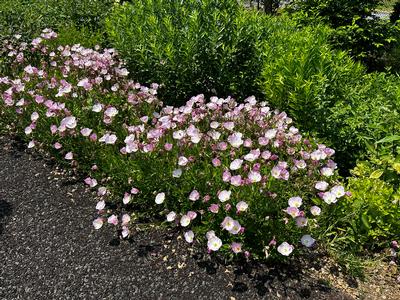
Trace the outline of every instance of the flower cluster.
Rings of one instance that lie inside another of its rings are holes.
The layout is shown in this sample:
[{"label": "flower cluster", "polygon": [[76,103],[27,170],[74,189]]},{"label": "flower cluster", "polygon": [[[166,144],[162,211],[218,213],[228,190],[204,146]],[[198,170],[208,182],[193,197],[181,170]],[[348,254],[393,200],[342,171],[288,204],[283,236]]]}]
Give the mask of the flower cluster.
[{"label": "flower cluster", "polygon": [[[96,208],[98,216],[92,223],[97,230],[107,223],[119,227],[122,237],[128,237],[130,225],[135,222],[134,211],[165,214],[165,223],[182,228],[186,242],[204,241],[209,252],[221,250],[235,254],[252,255],[289,255],[297,249],[313,247],[316,242],[314,234],[318,229],[318,219],[330,206],[346,195],[346,190],[336,181],[336,165],[332,158],[334,150],[303,137],[287,115],[250,96],[240,104],[230,97],[225,99],[213,97],[207,102],[203,95],[194,96],[182,107],[165,106],[157,98],[157,83],[147,88],[127,78],[128,72],[113,49],[87,49],[77,45],[52,48],[44,42],[57,35],[47,29],[40,38],[34,40],[22,51],[39,52],[41,57],[35,63],[22,59],[17,62],[22,74],[0,78],[1,103],[0,110],[8,116],[9,123],[26,136],[31,148],[39,142],[44,146],[50,146],[60,158],[88,173],[85,183],[96,190],[99,198]],[[12,55],[19,55],[19,51],[10,46]],[[119,198],[116,205],[108,205],[112,199]]]}]

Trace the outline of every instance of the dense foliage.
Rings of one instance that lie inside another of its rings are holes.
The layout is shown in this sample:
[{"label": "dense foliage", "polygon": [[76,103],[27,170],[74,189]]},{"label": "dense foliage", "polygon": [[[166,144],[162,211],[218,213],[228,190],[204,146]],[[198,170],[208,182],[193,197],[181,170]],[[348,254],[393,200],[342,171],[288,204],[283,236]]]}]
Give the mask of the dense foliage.
[{"label": "dense foliage", "polygon": [[[0,3],[0,39],[9,37],[15,34],[23,34],[23,36],[31,39],[39,34],[43,28],[49,27],[57,30],[63,36],[65,32],[68,37],[75,37],[73,39],[89,46],[93,46],[97,43],[102,42],[104,32],[103,28],[106,15],[111,10],[114,0],[2,0]],[[92,32],[97,37],[93,42]]]},{"label": "dense foliage", "polygon": [[331,44],[340,49],[346,50],[355,58],[363,62],[368,68],[371,71],[377,70],[382,71],[389,66],[395,72],[399,71],[398,64],[400,44],[399,40],[400,36],[400,29],[399,25],[384,19],[375,16],[374,13],[378,5],[382,1],[376,0],[348,1],[346,0],[297,0],[291,7],[292,11],[296,12],[297,19],[303,24],[324,23],[335,29],[331,34]]}]

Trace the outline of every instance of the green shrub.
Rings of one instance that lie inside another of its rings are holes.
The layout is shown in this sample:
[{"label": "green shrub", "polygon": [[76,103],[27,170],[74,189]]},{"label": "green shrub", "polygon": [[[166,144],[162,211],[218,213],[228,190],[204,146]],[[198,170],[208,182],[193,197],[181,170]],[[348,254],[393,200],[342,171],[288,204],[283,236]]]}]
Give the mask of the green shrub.
[{"label": "green shrub", "polygon": [[353,177],[349,178],[348,187],[352,194],[352,197],[347,198],[339,203],[333,216],[339,221],[335,224],[337,235],[345,237],[340,239],[340,246],[360,252],[366,249],[374,249],[383,247],[387,247],[388,243],[393,239],[398,239],[400,231],[400,192],[399,188],[400,178],[400,155],[396,160],[393,156],[389,158],[373,159],[369,161],[363,161],[358,163],[356,168],[352,170]]},{"label": "green shrub", "polygon": [[331,33],[331,43],[336,48],[348,51],[355,58],[361,61],[367,66],[369,71],[384,71],[388,66],[395,72],[399,71],[399,66],[397,62],[399,58],[397,50],[400,48],[400,33],[398,25],[394,24],[388,20],[383,20],[373,15],[380,1],[378,0],[364,0],[358,1],[338,0],[298,0],[291,6],[291,10],[294,14],[297,20],[302,24],[317,24],[321,22],[330,26],[334,29]]},{"label": "green shrub", "polygon": [[58,30],[73,26],[79,29],[86,28],[96,32],[102,27],[105,17],[110,10],[114,1],[112,0],[2,0],[0,3],[0,38],[22,33],[28,38],[32,38],[39,35],[43,28],[50,28]]},{"label": "green shrub", "polygon": [[333,51],[328,44],[330,30],[321,26],[312,29],[307,27],[287,34],[277,31],[272,39],[276,43],[264,43],[264,66],[262,77],[265,97],[272,105],[288,112],[302,129],[311,132],[330,143],[337,151],[337,160],[343,168],[354,166],[356,159],[364,156],[369,152],[367,143],[381,139],[399,130],[400,88],[400,80],[397,76],[380,73],[365,74],[365,69],[361,64],[354,62],[344,51]]},{"label": "green shrub", "polygon": [[207,96],[214,95],[243,97],[258,93],[257,80],[261,71],[260,50],[259,46],[265,38],[266,28],[271,22],[265,24],[266,18],[254,12],[246,11],[237,1],[225,0],[211,0],[199,1],[195,0],[179,1],[155,0],[139,0],[133,2],[115,6],[106,23],[107,30],[111,43],[122,55],[127,62],[133,78],[146,83],[155,81],[161,84],[160,94],[167,103],[184,103],[190,96],[204,92]]}]

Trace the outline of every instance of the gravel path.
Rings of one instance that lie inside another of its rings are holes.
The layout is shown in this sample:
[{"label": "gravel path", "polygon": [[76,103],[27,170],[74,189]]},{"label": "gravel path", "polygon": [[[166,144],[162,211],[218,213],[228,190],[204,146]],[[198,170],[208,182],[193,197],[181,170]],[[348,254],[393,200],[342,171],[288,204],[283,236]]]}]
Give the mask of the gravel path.
[{"label": "gravel path", "polygon": [[327,284],[306,278],[297,278],[295,267],[284,270],[273,269],[260,266],[227,266],[189,252],[184,242],[173,231],[161,231],[140,232],[134,235],[131,241],[119,241],[110,227],[96,231],[92,227],[95,201],[92,196],[81,183],[69,181],[54,173],[54,167],[47,166],[44,160],[28,154],[4,142],[0,142],[0,299],[36,299],[239,299],[349,299],[349,297],[329,288]]}]

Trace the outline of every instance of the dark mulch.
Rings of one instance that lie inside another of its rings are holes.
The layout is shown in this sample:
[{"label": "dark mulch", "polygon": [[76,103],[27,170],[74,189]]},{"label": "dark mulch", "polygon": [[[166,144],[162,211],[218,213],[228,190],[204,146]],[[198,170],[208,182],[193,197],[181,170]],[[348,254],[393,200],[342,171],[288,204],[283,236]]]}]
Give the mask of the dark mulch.
[{"label": "dark mulch", "polygon": [[254,264],[240,264],[228,266],[206,256],[199,255],[196,251],[189,252],[187,246],[172,230],[153,230],[136,233],[130,241],[120,241],[111,227],[107,226],[98,231],[94,230],[91,223],[94,217],[95,201],[92,194],[79,182],[69,180],[54,173],[55,167],[50,165],[44,160],[28,153],[17,142],[12,145],[3,138],[0,142],[0,299],[177,299],[350,299],[350,297],[331,287],[325,282],[318,282],[304,275],[299,276],[299,266],[272,267]]}]

